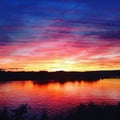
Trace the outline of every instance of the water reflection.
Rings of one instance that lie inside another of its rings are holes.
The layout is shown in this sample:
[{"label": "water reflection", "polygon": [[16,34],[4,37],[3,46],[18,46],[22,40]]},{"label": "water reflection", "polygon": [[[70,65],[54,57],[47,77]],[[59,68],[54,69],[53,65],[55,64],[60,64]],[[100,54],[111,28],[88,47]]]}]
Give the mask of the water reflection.
[{"label": "water reflection", "polygon": [[112,104],[116,103],[120,101],[120,79],[106,79],[102,80],[93,82],[78,81],[72,82],[66,82],[62,84],[58,83],[40,84],[34,82],[30,80],[31,81],[14,81],[0,84],[0,107],[3,106],[10,106],[14,107],[24,103],[30,104],[28,105],[32,108],[33,108],[34,111],[40,112],[43,108],[47,110],[52,114],[53,114],[56,112],[63,111],[75,106],[79,105],[81,103],[87,103],[91,102],[100,103],[108,103]]}]

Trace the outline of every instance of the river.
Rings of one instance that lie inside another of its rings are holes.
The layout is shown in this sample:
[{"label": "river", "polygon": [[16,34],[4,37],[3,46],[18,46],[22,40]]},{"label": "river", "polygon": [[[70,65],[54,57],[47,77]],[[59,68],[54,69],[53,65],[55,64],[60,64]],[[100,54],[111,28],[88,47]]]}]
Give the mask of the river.
[{"label": "river", "polygon": [[30,107],[32,112],[36,114],[39,114],[43,109],[47,111],[50,115],[54,115],[54,114],[66,111],[82,103],[87,104],[91,102],[93,102],[96,104],[117,104],[120,100],[120,79],[118,78],[113,78],[109,79],[102,79],[98,81],[89,82],[85,81],[77,81],[77,80],[73,82],[68,81],[64,83],[58,83],[60,82],[44,84],[39,84],[36,82],[31,80],[21,81],[16,81],[0,82],[0,108],[6,106],[11,108],[16,107],[22,104],[28,104]]}]

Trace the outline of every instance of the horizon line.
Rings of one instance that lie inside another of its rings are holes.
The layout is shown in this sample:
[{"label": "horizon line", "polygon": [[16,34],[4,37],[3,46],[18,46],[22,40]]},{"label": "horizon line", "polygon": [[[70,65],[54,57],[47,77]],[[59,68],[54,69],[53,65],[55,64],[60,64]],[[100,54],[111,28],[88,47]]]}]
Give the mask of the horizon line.
[{"label": "horizon line", "polygon": [[79,71],[71,71],[73,70],[69,71],[64,70],[52,71],[45,70],[35,71],[29,71],[19,70],[21,71],[15,70],[8,70],[0,69],[0,72],[90,72],[103,71],[120,71],[120,69],[106,70],[108,69],[102,70],[91,70],[81,71],[83,70]]}]

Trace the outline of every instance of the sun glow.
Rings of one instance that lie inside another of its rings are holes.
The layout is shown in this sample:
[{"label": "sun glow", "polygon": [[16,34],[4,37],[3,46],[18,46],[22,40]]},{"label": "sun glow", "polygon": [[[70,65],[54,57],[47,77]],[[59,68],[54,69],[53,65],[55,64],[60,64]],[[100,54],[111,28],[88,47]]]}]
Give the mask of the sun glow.
[{"label": "sun glow", "polygon": [[107,69],[111,70],[116,69],[118,68],[119,70],[119,66],[118,66],[114,68],[110,66],[114,66],[116,62],[113,61],[113,62],[101,65],[101,61],[96,60],[92,61],[91,60],[87,61],[85,60],[84,62],[80,57],[79,60],[63,58],[51,58],[50,61],[48,57],[47,57],[43,60],[44,59],[40,60],[38,59],[40,58],[35,57],[37,58],[33,59],[32,58],[28,60],[26,59],[24,59],[20,60],[20,58],[18,62],[18,60],[11,59],[15,61],[13,62],[9,61],[5,61],[5,63],[3,64],[1,64],[1,68],[4,68],[4,70],[9,71],[51,71],[49,72],[54,71],[83,71],[98,70],[102,70]]},{"label": "sun glow", "polygon": [[51,71],[65,71],[65,69],[61,68],[56,68],[58,67],[51,69]]}]

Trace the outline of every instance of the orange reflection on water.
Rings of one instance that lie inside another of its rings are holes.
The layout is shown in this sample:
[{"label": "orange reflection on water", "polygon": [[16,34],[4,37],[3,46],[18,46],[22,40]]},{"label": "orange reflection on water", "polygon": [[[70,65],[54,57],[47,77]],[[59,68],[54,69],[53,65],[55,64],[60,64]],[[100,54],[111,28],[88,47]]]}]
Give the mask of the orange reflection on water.
[{"label": "orange reflection on water", "polygon": [[39,108],[43,107],[52,108],[63,109],[67,107],[76,106],[80,104],[81,103],[87,103],[91,102],[100,103],[106,102],[107,103],[116,103],[120,101],[120,79],[106,79],[102,80],[93,82],[77,81],[73,82],[67,82],[63,84],[58,83],[40,84],[36,83],[32,81],[16,81],[5,83],[0,84],[0,106],[2,105],[6,105],[17,106],[15,105],[26,103],[30,105],[31,106]]}]

